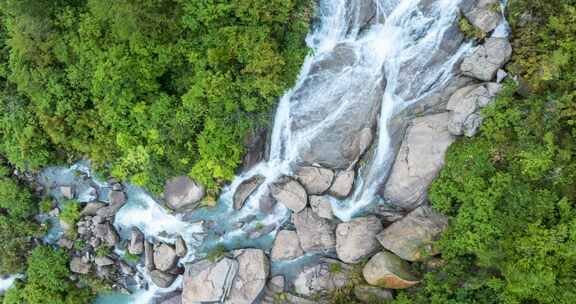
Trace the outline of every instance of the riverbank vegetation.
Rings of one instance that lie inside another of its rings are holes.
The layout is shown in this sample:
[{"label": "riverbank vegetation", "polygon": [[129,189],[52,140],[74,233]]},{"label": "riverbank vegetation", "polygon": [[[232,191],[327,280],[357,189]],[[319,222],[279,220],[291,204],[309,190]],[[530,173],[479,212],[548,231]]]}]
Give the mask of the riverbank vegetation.
[{"label": "riverbank vegetation", "polygon": [[[278,98],[293,82],[308,51],[304,41],[314,3],[308,0],[236,0],[229,1],[151,0],[141,1],[83,0],[0,0],[0,156],[11,165],[0,168],[0,275],[18,273],[26,276],[4,295],[2,303],[88,303],[95,293],[94,284],[73,283],[70,278],[68,253],[42,244],[41,236],[47,231],[35,218],[39,212],[48,213],[56,204],[36,197],[11,173],[15,170],[33,172],[45,166],[88,159],[105,175],[146,187],[151,192],[160,193],[166,177],[187,174],[206,187],[210,196],[216,195],[220,187],[234,176],[244,152],[243,142],[247,134],[271,121],[269,116]],[[73,226],[79,215],[78,204],[68,203],[60,213],[63,221]]]},{"label": "riverbank vegetation", "polygon": [[419,288],[401,294],[395,303],[574,303],[576,296],[576,89],[576,2],[563,0],[540,1],[510,0],[509,15],[513,29],[513,57],[507,68],[514,75],[519,77],[519,84],[510,81],[495,103],[484,111],[485,121],[480,135],[471,139],[463,139],[449,149],[446,166],[431,188],[430,201],[436,208],[451,217],[450,227],[439,242],[445,266],[438,270],[426,273]]},{"label": "riverbank vegetation", "polygon": [[189,173],[214,193],[223,182],[232,178],[243,154],[242,141],[248,130],[270,121],[268,116],[276,100],[294,80],[307,50],[303,39],[308,30],[311,0],[242,0],[226,1],[152,0],[138,1],[83,0],[2,0],[0,4],[1,25],[0,32],[0,88],[2,102],[0,106],[0,152],[21,169],[37,169],[45,165],[88,158],[104,171],[120,179],[144,186],[158,194],[166,177]]}]

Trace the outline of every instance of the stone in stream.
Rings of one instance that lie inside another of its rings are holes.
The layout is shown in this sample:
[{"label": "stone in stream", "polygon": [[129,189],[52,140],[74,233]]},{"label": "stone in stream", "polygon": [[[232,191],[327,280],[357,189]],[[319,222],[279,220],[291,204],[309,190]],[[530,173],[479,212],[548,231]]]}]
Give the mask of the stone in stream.
[{"label": "stone in stream", "polygon": [[187,252],[187,248],[186,244],[184,240],[181,236],[179,236],[176,238],[175,245],[175,252],[178,257],[182,257],[186,256]]},{"label": "stone in stream", "polygon": [[151,271],[155,269],[154,260],[154,252],[153,245],[150,241],[145,241],[144,244],[144,258],[145,266],[148,271]]},{"label": "stone in stream", "polygon": [[272,214],[276,205],[276,201],[273,197],[269,192],[263,194],[260,198],[259,203],[259,210],[265,214]]},{"label": "stone in stream", "polygon": [[129,242],[128,248],[128,252],[131,254],[135,255],[139,255],[143,253],[144,251],[144,243],[145,241],[143,233],[137,228],[133,227],[131,231],[130,244]]},{"label": "stone in stream", "polygon": [[448,226],[448,218],[428,206],[421,206],[410,213],[400,220],[393,223],[381,232],[377,237],[382,246],[405,260],[412,261],[420,261],[426,254],[431,255],[435,254],[432,244]]},{"label": "stone in stream", "polygon": [[307,252],[324,251],[334,249],[336,243],[334,231],[335,227],[329,220],[320,217],[310,208],[308,207],[298,213],[293,214],[293,220],[299,240],[303,250]]},{"label": "stone in stream", "polygon": [[242,168],[241,172],[245,172],[252,168],[264,158],[265,154],[266,147],[267,133],[268,133],[266,128],[259,128],[261,129],[254,130],[247,136],[244,142],[245,150],[246,152],[242,160]]},{"label": "stone in stream", "polygon": [[179,293],[165,297],[161,299],[157,302],[154,303],[159,304],[182,304],[182,298],[181,293]]},{"label": "stone in stream", "polygon": [[83,261],[83,259],[79,257],[73,257],[70,262],[70,269],[73,273],[84,274],[88,274],[91,270],[91,265],[87,262]]},{"label": "stone in stream", "polygon": [[502,19],[502,15],[500,9],[500,0],[464,0],[460,5],[466,19],[473,25],[485,33],[488,33],[492,31],[498,26]]},{"label": "stone in stream", "polygon": [[150,272],[150,277],[152,282],[157,286],[161,288],[166,288],[170,287],[175,280],[177,276],[173,274],[168,273],[158,270],[154,270]]},{"label": "stone in stream", "polygon": [[231,252],[238,263],[238,272],[234,279],[229,293],[224,303],[231,304],[253,304],[265,287],[270,271],[270,264],[266,255],[262,250],[256,249],[242,249]]},{"label": "stone in stream", "polygon": [[274,198],[279,202],[296,213],[304,209],[307,205],[308,199],[306,191],[302,185],[296,181],[288,177],[284,177],[277,182],[271,185],[271,193]]},{"label": "stone in stream", "polygon": [[89,202],[82,210],[80,215],[83,216],[94,216],[96,215],[98,210],[105,207],[106,205],[105,203],[99,202]]},{"label": "stone in stream", "polygon": [[328,194],[337,198],[341,199],[345,198],[350,194],[353,187],[355,176],[355,170],[347,170],[345,171],[339,171],[336,175],[332,185],[328,191]]},{"label": "stone in stream", "polygon": [[105,207],[101,208],[97,211],[97,215],[98,215],[104,218],[110,218],[114,217],[117,212],[123,207],[126,201],[126,196],[124,192],[120,191],[110,191],[109,195],[109,199],[110,203]]},{"label": "stone in stream", "polygon": [[341,223],[337,226],[336,233],[336,251],[339,259],[346,263],[352,264],[360,262],[364,258],[368,257],[378,251],[381,247],[376,238],[376,235],[382,231],[383,226],[379,219],[374,216],[364,217],[356,218],[348,222]]},{"label": "stone in stream", "polygon": [[203,260],[196,263],[187,265],[183,280],[182,295],[182,304],[192,304],[206,302],[213,302],[222,303],[231,290],[232,283],[238,272],[239,268],[239,264],[236,260],[228,258],[223,258],[216,262],[211,262],[208,260]]},{"label": "stone in stream", "polygon": [[471,55],[465,57],[460,67],[463,74],[483,81],[491,81],[495,77],[497,72],[504,64],[510,60],[512,52],[512,48],[507,38],[488,38],[483,45],[478,46]]},{"label": "stone in stream", "polygon": [[305,166],[298,169],[295,174],[295,178],[303,185],[309,195],[317,195],[322,194],[327,191],[330,187],[334,178],[334,173],[332,170],[320,167]]},{"label": "stone in stream", "polygon": [[61,186],[59,189],[61,194],[63,198],[69,200],[74,199],[75,195],[75,192],[73,187],[71,186]]},{"label": "stone in stream", "polygon": [[164,197],[168,206],[169,207],[174,210],[179,211],[191,209],[204,197],[205,193],[204,188],[187,176],[179,176],[169,179],[166,183],[164,193]]},{"label": "stone in stream", "polygon": [[287,230],[282,230],[278,232],[271,251],[271,258],[273,261],[278,260],[291,260],[301,256],[304,254],[303,250],[300,245],[299,239],[297,234],[295,231]]},{"label": "stone in stream", "polygon": [[96,258],[95,256],[94,262],[96,265],[101,267],[103,266],[107,266],[112,265],[115,263],[113,259],[109,257],[105,256],[97,256]]},{"label": "stone in stream", "polygon": [[264,181],[264,177],[260,175],[256,175],[252,177],[243,181],[237,188],[233,196],[233,206],[236,211],[242,208],[246,201],[250,196]]},{"label": "stone in stream", "polygon": [[312,209],[319,217],[324,218],[330,220],[334,219],[333,211],[332,210],[332,206],[328,198],[324,196],[311,196],[310,199],[310,205]]},{"label": "stone in stream", "polygon": [[410,272],[408,263],[404,261],[397,256],[387,251],[382,251],[372,257],[364,267],[363,270],[363,274],[364,278],[370,285],[393,289],[404,289],[416,285],[420,281]]},{"label": "stone in stream", "polygon": [[106,245],[111,247],[116,245],[120,240],[120,239],[115,229],[110,223],[106,222],[106,223],[95,225],[94,231],[94,235],[104,242],[106,243]]},{"label": "stone in stream", "polygon": [[354,287],[354,296],[363,303],[369,304],[376,303],[385,303],[385,301],[390,301],[391,303],[394,299],[391,290],[365,285],[358,285]]},{"label": "stone in stream", "polygon": [[154,262],[155,268],[161,271],[168,271],[172,269],[177,265],[178,257],[173,247],[167,244],[163,243],[154,249]]},{"label": "stone in stream", "polygon": [[319,263],[305,268],[298,274],[294,282],[295,290],[298,294],[305,296],[309,296],[320,293],[325,293],[344,287],[349,283],[350,277],[348,266],[336,260],[326,258]]},{"label": "stone in stream", "polygon": [[427,194],[427,189],[443,166],[445,154],[449,146],[455,141],[455,137],[448,131],[448,124],[450,117],[450,113],[442,113],[415,118],[407,130],[388,179],[382,191],[382,196],[393,205],[401,209],[412,210],[425,201]]}]

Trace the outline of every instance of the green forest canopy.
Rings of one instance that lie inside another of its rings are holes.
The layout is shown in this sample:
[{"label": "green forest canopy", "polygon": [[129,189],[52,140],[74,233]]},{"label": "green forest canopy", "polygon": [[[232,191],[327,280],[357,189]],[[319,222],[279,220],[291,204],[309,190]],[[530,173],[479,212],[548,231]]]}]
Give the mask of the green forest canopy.
[{"label": "green forest canopy", "polygon": [[242,139],[249,129],[269,122],[268,116],[277,99],[294,80],[307,50],[303,39],[307,32],[312,1],[306,0],[138,0],[119,1],[109,0],[0,0],[0,14],[3,22],[0,27],[0,152],[19,168],[34,169],[57,162],[88,158],[114,176],[159,192],[164,179],[171,175],[190,174],[214,193],[222,182],[232,179],[243,153]]}]

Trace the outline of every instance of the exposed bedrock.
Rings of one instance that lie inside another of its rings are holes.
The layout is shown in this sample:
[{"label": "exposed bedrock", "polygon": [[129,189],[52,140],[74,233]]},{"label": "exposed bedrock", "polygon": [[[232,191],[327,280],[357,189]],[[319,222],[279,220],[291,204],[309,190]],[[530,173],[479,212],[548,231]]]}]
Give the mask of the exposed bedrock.
[{"label": "exposed bedrock", "polygon": [[333,51],[327,53],[312,65],[309,76],[293,95],[291,101],[291,108],[300,110],[291,112],[291,128],[299,142],[299,152],[302,162],[309,165],[317,164],[330,169],[347,169],[352,167],[369,146],[373,138],[372,130],[375,125],[385,84],[381,74],[378,70],[368,65],[359,67],[361,59],[354,48],[350,45],[344,43],[336,46]]},{"label": "exposed bedrock", "polygon": [[450,113],[441,113],[417,118],[413,120],[407,130],[388,179],[382,191],[383,197],[392,204],[403,209],[412,210],[425,200],[428,187],[443,166],[445,153],[455,139],[448,129],[448,124],[450,117]]}]

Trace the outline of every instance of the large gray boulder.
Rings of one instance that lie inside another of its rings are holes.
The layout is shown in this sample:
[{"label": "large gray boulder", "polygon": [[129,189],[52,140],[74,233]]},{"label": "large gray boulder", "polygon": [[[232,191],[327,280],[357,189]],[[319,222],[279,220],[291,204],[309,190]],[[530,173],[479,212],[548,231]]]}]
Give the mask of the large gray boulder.
[{"label": "large gray boulder", "polygon": [[275,183],[271,185],[271,193],[274,198],[275,199],[294,212],[299,212],[305,208],[307,204],[308,200],[306,191],[302,185],[296,181],[290,178],[284,177]]},{"label": "large gray boulder", "polygon": [[171,246],[167,244],[162,243],[154,249],[154,264],[156,268],[161,271],[168,271],[172,269],[176,266],[178,260],[178,256],[176,254],[175,249]]},{"label": "large gray boulder", "polygon": [[303,250],[300,245],[299,239],[297,234],[295,231],[287,230],[282,230],[278,232],[271,251],[271,260],[291,260],[301,256],[304,254]]},{"label": "large gray boulder", "polygon": [[265,287],[270,270],[270,265],[267,257],[263,251],[258,249],[243,249],[232,252],[238,263],[238,272],[233,282],[225,303],[230,304],[253,304]]},{"label": "large gray boulder", "polygon": [[349,284],[350,276],[348,266],[336,260],[328,259],[323,259],[321,262],[312,266],[306,267],[298,274],[294,282],[295,290],[299,295],[310,296],[316,294],[326,293],[343,287]]},{"label": "large gray boulder", "polygon": [[336,243],[334,229],[335,231],[335,225],[328,220],[320,217],[310,208],[308,207],[298,213],[293,214],[293,220],[299,240],[303,250],[306,252],[322,251],[334,249]]},{"label": "large gray boulder", "polygon": [[346,198],[351,192],[353,187],[355,176],[355,172],[352,168],[351,170],[339,171],[335,177],[332,185],[328,191],[328,194],[340,199]]},{"label": "large gray boulder", "polygon": [[495,77],[498,70],[506,63],[510,60],[512,52],[512,48],[509,42],[506,38],[488,38],[483,45],[478,46],[471,55],[465,57],[460,67],[463,74],[483,81],[492,81]]},{"label": "large gray boulder", "polygon": [[445,230],[448,225],[448,218],[434,210],[428,206],[421,206],[410,213],[400,220],[395,222],[382,231],[377,237],[382,246],[405,260],[412,261],[419,261],[427,255],[434,255],[436,252],[432,246],[432,242],[438,239],[441,233]]},{"label": "large gray boulder", "polygon": [[334,219],[334,215],[333,213],[332,206],[328,198],[324,196],[311,196],[310,199],[310,205],[312,209],[319,217],[324,218],[330,220]]},{"label": "large gray boulder", "polygon": [[88,274],[91,270],[91,265],[88,263],[84,262],[82,258],[78,257],[73,257],[70,262],[70,268],[71,272],[81,274]]},{"label": "large gray boulder", "polygon": [[89,202],[83,209],[80,214],[82,216],[93,216],[97,215],[97,211],[102,208],[106,207],[106,204],[101,202]]},{"label": "large gray boulder", "polygon": [[342,223],[337,226],[336,233],[336,251],[339,259],[346,263],[352,264],[360,262],[364,258],[376,253],[380,248],[376,235],[382,231],[383,225],[377,217],[373,216],[368,216],[354,219],[348,222]]},{"label": "large gray boulder", "polygon": [[382,251],[372,257],[364,267],[363,270],[363,274],[364,278],[368,284],[384,288],[397,289],[404,289],[416,285],[419,281],[410,271],[408,263],[404,261],[397,256],[387,251]]},{"label": "large gray boulder", "polygon": [[101,240],[106,243],[106,245],[111,247],[116,245],[118,243],[120,239],[115,229],[110,223],[106,222],[104,223],[95,225],[94,230],[94,235]]},{"label": "large gray boulder", "polygon": [[427,190],[430,184],[444,165],[444,156],[449,146],[454,142],[455,138],[448,130],[448,124],[450,117],[450,113],[441,113],[417,118],[413,120],[407,130],[403,141],[393,166],[389,177],[382,192],[383,197],[394,205],[403,209],[412,210],[425,200]]},{"label": "large gray boulder", "polygon": [[135,255],[139,255],[143,253],[144,251],[144,235],[138,228],[134,227],[133,227],[131,231],[130,244],[129,242],[128,248],[128,252],[131,254]]},{"label": "large gray boulder", "polygon": [[502,15],[500,9],[500,0],[465,0],[460,4],[465,17],[469,20],[471,24],[486,33],[490,32],[498,26],[502,19]]},{"label": "large gray boulder", "polygon": [[154,270],[150,272],[150,277],[153,283],[157,286],[161,288],[166,288],[170,287],[175,280],[177,276],[171,273],[164,272],[159,270]]},{"label": "large gray boulder", "polygon": [[154,250],[153,245],[150,241],[145,241],[144,244],[144,258],[145,266],[148,271],[151,271],[155,269],[154,260]]},{"label": "large gray boulder", "polygon": [[476,84],[467,86],[455,92],[450,99],[446,107],[451,113],[450,121],[447,127],[452,135],[465,135],[469,137],[475,135],[481,122],[481,117],[477,112],[482,108],[488,105],[495,99],[496,95],[501,89],[501,85],[496,83],[486,83],[482,84]]},{"label": "large gray boulder", "polygon": [[182,257],[186,256],[188,250],[187,247],[185,240],[180,236],[179,235],[176,239],[175,244],[175,252],[178,257]]},{"label": "large gray boulder", "polygon": [[323,193],[327,191],[330,187],[332,183],[334,176],[334,172],[329,169],[319,167],[305,166],[307,167],[302,167],[297,170],[295,176],[298,181],[303,185],[309,195],[318,195]]},{"label": "large gray boulder", "polygon": [[250,196],[264,181],[264,177],[260,175],[256,175],[252,177],[243,181],[237,188],[233,196],[233,206],[235,210],[241,209],[246,201]]},{"label": "large gray boulder", "polygon": [[169,179],[166,183],[164,193],[164,197],[168,207],[178,211],[190,209],[196,206],[197,203],[202,200],[205,194],[204,188],[187,176],[179,176]]},{"label": "large gray boulder", "polygon": [[248,134],[244,141],[245,150],[246,152],[242,160],[242,171],[247,171],[253,167],[263,159],[264,159],[266,150],[267,133],[268,133],[266,128],[259,128],[261,129],[252,130],[250,134]]},{"label": "large gray boulder", "polygon": [[228,258],[223,258],[216,262],[211,262],[207,260],[203,260],[193,264],[187,265],[183,281],[182,304],[193,304],[205,302],[209,302],[222,303],[230,291],[233,281],[237,274],[239,269],[239,264],[236,260]]}]

